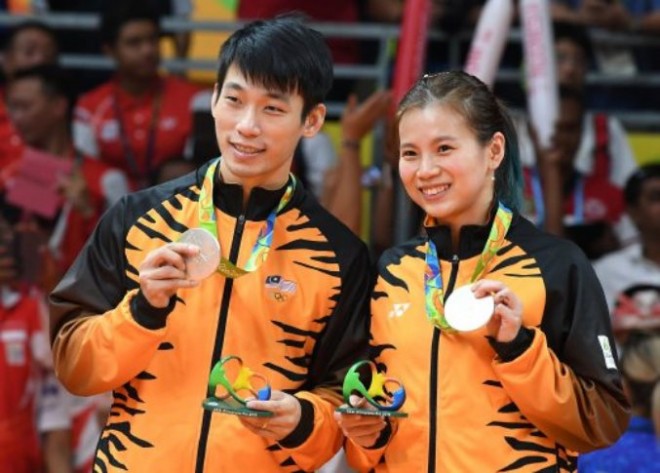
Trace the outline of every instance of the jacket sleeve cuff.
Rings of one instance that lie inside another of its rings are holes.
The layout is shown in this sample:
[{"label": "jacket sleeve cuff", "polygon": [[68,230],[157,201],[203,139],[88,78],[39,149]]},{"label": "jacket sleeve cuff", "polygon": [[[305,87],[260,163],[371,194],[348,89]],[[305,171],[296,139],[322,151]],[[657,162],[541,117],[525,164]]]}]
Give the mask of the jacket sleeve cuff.
[{"label": "jacket sleeve cuff", "polygon": [[305,399],[295,398],[299,401],[301,408],[301,416],[298,424],[292,432],[284,438],[278,442],[282,447],[291,449],[298,447],[304,443],[308,439],[312,432],[314,427],[314,408],[312,403]]},{"label": "jacket sleeve cuff", "polygon": [[156,330],[164,328],[166,324],[167,317],[172,311],[176,303],[176,296],[171,297],[168,305],[163,308],[157,308],[152,306],[144,296],[141,291],[138,291],[131,301],[130,305],[132,317],[138,324],[147,329]]},{"label": "jacket sleeve cuff", "polygon": [[366,449],[370,450],[376,450],[385,447],[388,443],[393,432],[391,424],[389,418],[385,417],[386,426],[384,427],[375,443],[371,446]]},{"label": "jacket sleeve cuff", "polygon": [[534,337],[534,330],[522,326],[514,339],[509,342],[499,342],[492,337],[488,337],[488,340],[491,346],[495,351],[500,360],[504,362],[509,362],[514,360],[528,349],[532,344]]}]

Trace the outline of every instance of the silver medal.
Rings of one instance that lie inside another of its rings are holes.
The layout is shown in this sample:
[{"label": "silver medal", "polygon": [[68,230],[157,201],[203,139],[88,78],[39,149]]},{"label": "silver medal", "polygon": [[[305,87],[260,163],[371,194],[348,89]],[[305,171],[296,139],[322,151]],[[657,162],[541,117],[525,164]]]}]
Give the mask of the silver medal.
[{"label": "silver medal", "polygon": [[220,245],[216,237],[206,230],[202,228],[194,228],[188,230],[182,234],[178,242],[197,246],[200,250],[196,256],[185,258],[186,272],[189,279],[199,281],[211,276],[217,269],[220,263],[221,256],[220,249]]},{"label": "silver medal", "polygon": [[448,298],[445,304],[445,318],[448,324],[456,330],[464,332],[476,330],[488,323],[494,311],[494,300],[492,296],[487,296],[480,298],[475,297],[470,285],[465,285],[453,291]]}]

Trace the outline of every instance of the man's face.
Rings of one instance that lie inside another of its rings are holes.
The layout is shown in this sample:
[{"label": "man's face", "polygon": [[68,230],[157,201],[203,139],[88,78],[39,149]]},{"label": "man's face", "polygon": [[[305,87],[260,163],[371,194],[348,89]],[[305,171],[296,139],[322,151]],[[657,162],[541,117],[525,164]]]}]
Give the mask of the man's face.
[{"label": "man's face", "polygon": [[17,70],[43,64],[52,64],[56,62],[58,53],[57,46],[50,35],[39,29],[35,28],[29,28],[22,31],[15,36],[11,45],[6,52],[4,63],[4,67],[6,75],[11,77]]},{"label": "man's face", "polygon": [[557,75],[558,83],[565,86],[579,89],[583,88],[585,82],[587,70],[587,58],[583,49],[576,43],[568,39],[559,39],[555,44],[555,51],[557,67]]},{"label": "man's face", "polygon": [[58,127],[59,122],[66,119],[66,105],[64,99],[50,96],[44,92],[41,80],[29,77],[10,82],[6,98],[8,111],[13,124],[24,142],[33,147],[39,148]]},{"label": "man's face", "polygon": [[303,106],[303,99],[300,94],[266,89],[261,85],[250,82],[236,66],[232,65],[228,70],[223,84],[218,85],[213,95],[212,112],[215,122],[216,135],[222,158],[221,170],[224,179],[251,188],[256,186],[268,188],[277,188],[286,182],[295,149],[300,138],[313,136],[323,124],[325,113],[325,106],[317,104],[303,121],[301,117]]},{"label": "man's face", "polygon": [[643,184],[638,201],[635,206],[628,208],[628,212],[644,238],[660,240],[660,178],[648,178]]},{"label": "man's face", "polygon": [[107,50],[116,62],[119,72],[137,79],[151,79],[157,75],[160,60],[159,41],[159,30],[153,22],[148,20],[135,20],[122,25],[116,42]]},{"label": "man's face", "polygon": [[576,99],[567,97],[560,100],[560,106],[559,115],[555,128],[554,143],[562,154],[562,167],[568,170],[572,169],[574,160],[578,150],[581,138],[583,115],[584,112],[582,104]]}]

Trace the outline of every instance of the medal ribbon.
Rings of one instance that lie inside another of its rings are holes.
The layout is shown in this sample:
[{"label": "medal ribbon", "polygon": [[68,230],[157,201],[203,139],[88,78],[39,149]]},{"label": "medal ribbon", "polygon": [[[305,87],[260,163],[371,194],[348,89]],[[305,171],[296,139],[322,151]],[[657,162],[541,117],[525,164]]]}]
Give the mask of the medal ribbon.
[{"label": "medal ribbon", "polygon": [[[447,322],[444,315],[444,293],[440,262],[438,258],[436,244],[429,238],[427,244],[425,260],[426,265],[424,277],[425,301],[427,317],[439,329],[450,332],[454,331]],[[499,201],[497,211],[490,230],[489,235],[471,278],[470,283],[474,282],[481,277],[490,262],[502,246],[507,233],[512,221],[512,211]]]},{"label": "medal ribbon", "polygon": [[[296,178],[290,173],[290,181],[278,205],[268,216],[265,223],[261,229],[244,268],[240,268],[223,256],[217,271],[227,278],[237,278],[254,271],[267,259],[272,243],[275,219],[277,215],[290,201],[296,186]],[[213,200],[213,182],[216,169],[220,161],[219,157],[209,167],[205,175],[200,193],[199,204],[199,221],[200,227],[210,232],[214,237],[218,238],[217,222]]]}]

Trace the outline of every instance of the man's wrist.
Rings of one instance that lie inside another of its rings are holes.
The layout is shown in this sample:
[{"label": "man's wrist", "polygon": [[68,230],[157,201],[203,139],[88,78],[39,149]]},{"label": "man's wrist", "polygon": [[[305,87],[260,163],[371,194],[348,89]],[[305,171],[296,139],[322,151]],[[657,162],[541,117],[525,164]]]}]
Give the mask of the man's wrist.
[{"label": "man's wrist", "polygon": [[342,148],[351,150],[358,151],[360,150],[360,140],[348,138],[344,138],[341,142],[341,146]]}]

